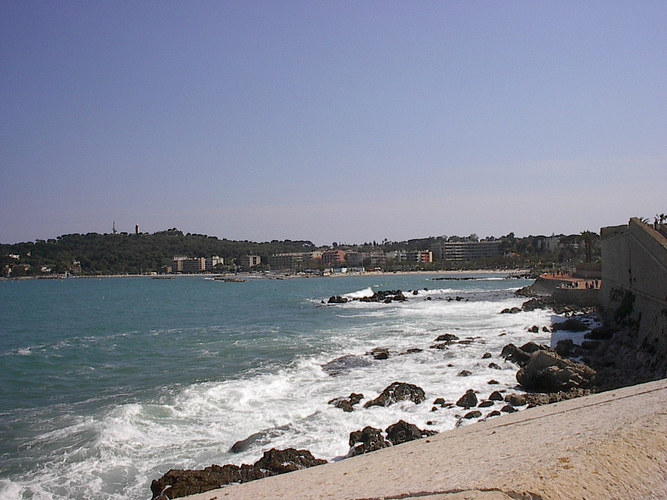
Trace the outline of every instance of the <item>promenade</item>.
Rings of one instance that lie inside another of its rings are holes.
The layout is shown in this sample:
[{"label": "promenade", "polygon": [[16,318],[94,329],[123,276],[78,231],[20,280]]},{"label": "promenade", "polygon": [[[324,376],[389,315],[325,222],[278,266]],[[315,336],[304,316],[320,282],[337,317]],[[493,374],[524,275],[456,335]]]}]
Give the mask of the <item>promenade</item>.
[{"label": "promenade", "polygon": [[477,499],[487,500],[632,499],[667,499],[667,379],[648,383],[529,409],[460,428],[434,436],[333,463],[187,497],[191,500],[260,499],[402,499],[409,498],[450,500]]}]

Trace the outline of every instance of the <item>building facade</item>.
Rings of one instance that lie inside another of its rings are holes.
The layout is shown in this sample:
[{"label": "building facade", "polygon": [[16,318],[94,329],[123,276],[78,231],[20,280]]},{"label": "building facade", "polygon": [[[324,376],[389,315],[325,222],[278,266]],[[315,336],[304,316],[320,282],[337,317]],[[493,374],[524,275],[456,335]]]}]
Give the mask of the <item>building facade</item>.
[{"label": "building facade", "polygon": [[437,243],[433,246],[432,251],[433,256],[438,260],[459,261],[469,261],[502,256],[501,247],[502,241],[484,241],[480,242],[468,241],[466,242],[445,242]]}]

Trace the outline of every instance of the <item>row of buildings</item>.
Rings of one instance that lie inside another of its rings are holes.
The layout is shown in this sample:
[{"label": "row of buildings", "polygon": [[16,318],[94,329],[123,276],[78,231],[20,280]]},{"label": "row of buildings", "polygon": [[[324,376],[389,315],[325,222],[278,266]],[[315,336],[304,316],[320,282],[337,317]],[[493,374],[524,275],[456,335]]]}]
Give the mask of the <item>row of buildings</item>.
[{"label": "row of buildings", "polygon": [[[311,268],[321,267],[328,268],[345,266],[374,268],[382,266],[389,262],[399,263],[428,264],[436,260],[449,261],[470,261],[501,256],[500,241],[488,241],[478,242],[467,241],[463,242],[443,242],[433,245],[431,250],[382,251],[378,250],[366,252],[358,251],[348,251],[340,249],[319,250],[308,252],[283,253],[271,255],[268,259],[268,267],[272,270],[302,271]],[[197,258],[175,257],[166,272],[186,274],[217,271],[224,263],[223,258],[214,256],[209,258],[201,257]],[[236,259],[236,266],[242,270],[247,271],[262,264],[262,258],[257,255],[247,255]]]}]

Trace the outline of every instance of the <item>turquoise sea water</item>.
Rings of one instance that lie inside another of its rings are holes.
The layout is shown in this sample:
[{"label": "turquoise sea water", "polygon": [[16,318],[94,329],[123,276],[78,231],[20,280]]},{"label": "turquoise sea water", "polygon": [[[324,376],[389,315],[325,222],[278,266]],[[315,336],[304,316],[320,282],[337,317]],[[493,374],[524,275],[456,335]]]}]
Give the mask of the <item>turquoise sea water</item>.
[{"label": "turquoise sea water", "polygon": [[[326,403],[332,398],[362,391],[370,399],[395,379],[423,386],[429,398],[456,398],[471,387],[488,392],[487,380],[496,378],[502,387],[513,387],[516,367],[504,363],[501,370],[490,370],[480,357],[489,351],[498,364],[501,345],[529,340],[550,341],[526,332],[527,326],[548,324],[546,312],[499,315],[501,309],[522,303],[511,292],[531,281],[481,275],[474,280],[435,281],[424,275],[366,276],[354,277],[293,279],[250,279],[243,283],[224,283],[198,277],[163,280],[146,278],[4,281],[0,285],[0,498],[150,498],[149,483],[171,468],[203,467],[212,463],[253,463],[266,448],[291,446],[310,449],[316,456],[332,460],[347,452],[347,433],[367,425],[385,427],[400,418],[441,431],[456,425],[460,416],[451,411],[433,415],[429,404],[405,404],[345,413]],[[419,290],[404,303],[324,305],[328,297],[370,289]],[[360,355],[365,365],[332,377],[321,367],[338,356]],[[472,342],[447,350],[428,349],[441,333],[453,333]],[[263,437],[241,455],[229,453],[231,444],[259,431]],[[377,346],[390,348],[390,359],[375,362],[364,353]],[[456,377],[463,368],[474,372],[469,378]],[[404,355],[408,348],[424,349],[419,353]]]}]

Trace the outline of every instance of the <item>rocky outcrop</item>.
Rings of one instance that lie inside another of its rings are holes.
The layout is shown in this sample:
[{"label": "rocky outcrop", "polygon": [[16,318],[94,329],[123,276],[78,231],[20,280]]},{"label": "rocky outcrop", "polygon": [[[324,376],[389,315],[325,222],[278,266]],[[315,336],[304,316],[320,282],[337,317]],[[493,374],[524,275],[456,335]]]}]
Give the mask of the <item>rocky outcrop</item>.
[{"label": "rocky outcrop", "polygon": [[337,408],[341,408],[345,412],[350,412],[354,411],[354,405],[358,404],[364,397],[363,394],[351,393],[347,398],[343,397],[332,399],[327,403],[333,405]]},{"label": "rocky outcrop", "polygon": [[364,406],[365,409],[374,406],[388,406],[399,401],[411,401],[418,404],[425,400],[425,394],[423,389],[415,385],[402,382],[395,382],[383,390],[383,392],[376,398],[367,402]]},{"label": "rocky outcrop", "polygon": [[360,431],[354,431],[350,433],[349,444],[351,448],[348,453],[348,457],[356,456],[391,446],[391,443],[385,440],[380,429],[379,429],[368,426]]},{"label": "rocky outcrop", "polygon": [[331,296],[328,301],[328,304],[344,304],[351,301],[368,302],[375,302],[390,303],[394,301],[402,302],[408,300],[401,290],[383,290],[375,292],[372,296],[362,297],[351,297],[351,298],[340,296]]},{"label": "rocky outcrop", "polygon": [[406,442],[437,434],[437,431],[425,430],[419,429],[416,425],[408,423],[402,420],[390,426],[386,430],[387,438],[393,445],[397,445]]},{"label": "rocky outcrop", "polygon": [[371,365],[371,361],[367,357],[349,354],[351,355],[345,355],[335,359],[327,363],[322,366],[323,371],[329,375],[334,376],[351,371],[352,369],[364,367]]},{"label": "rocky outcrop", "polygon": [[170,499],[206,492],[233,483],[243,483],[267,477],[323,464],[328,461],[314,458],[309,451],[290,448],[283,450],[272,449],[264,453],[263,457],[253,465],[244,464],[239,466],[229,464],[224,466],[212,465],[201,470],[179,470],[173,469],[157,480],[153,480],[151,484],[152,498],[156,498],[164,491]]},{"label": "rocky outcrop", "polygon": [[563,358],[553,351],[539,350],[533,353],[529,361],[516,375],[517,380],[526,391],[533,392],[551,392],[568,391],[574,389],[585,389],[593,387],[595,380],[595,370],[581,363],[577,363]]}]

